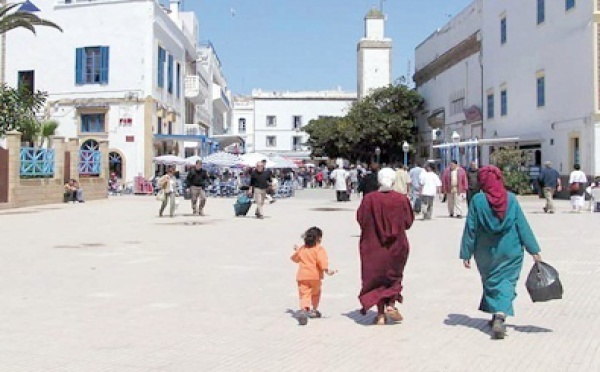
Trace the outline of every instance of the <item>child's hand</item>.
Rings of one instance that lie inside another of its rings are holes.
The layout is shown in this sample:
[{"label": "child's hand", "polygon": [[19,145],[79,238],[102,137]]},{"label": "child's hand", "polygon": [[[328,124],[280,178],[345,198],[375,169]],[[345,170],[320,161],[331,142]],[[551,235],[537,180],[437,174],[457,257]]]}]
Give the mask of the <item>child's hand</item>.
[{"label": "child's hand", "polygon": [[300,248],[297,244],[295,245],[294,246],[294,251],[298,251],[299,247]]},{"label": "child's hand", "polygon": [[330,276],[332,276],[338,272],[338,270],[325,270],[325,273]]}]

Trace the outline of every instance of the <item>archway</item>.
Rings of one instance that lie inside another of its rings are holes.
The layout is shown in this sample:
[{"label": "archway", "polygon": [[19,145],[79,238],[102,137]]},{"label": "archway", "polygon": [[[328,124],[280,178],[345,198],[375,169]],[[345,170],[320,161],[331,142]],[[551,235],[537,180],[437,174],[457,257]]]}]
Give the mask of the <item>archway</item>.
[{"label": "archway", "polygon": [[125,179],[125,158],[123,154],[118,150],[113,149],[109,151],[108,161],[109,165],[109,174],[115,173],[118,179]]},{"label": "archway", "polygon": [[91,140],[87,140],[81,145],[79,153],[79,161],[78,168],[80,176],[89,177],[96,177],[100,175],[101,167],[101,155],[99,143],[95,140],[89,139]]}]

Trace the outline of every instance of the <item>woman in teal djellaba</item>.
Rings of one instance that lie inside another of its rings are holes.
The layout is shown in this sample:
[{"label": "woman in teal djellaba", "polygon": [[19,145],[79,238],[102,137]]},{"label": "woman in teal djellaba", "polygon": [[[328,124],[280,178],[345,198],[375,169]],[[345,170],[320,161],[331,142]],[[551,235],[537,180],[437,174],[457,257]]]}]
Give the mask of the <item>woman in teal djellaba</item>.
[{"label": "woman in teal djellaba", "polygon": [[470,258],[474,257],[483,285],[483,294],[479,310],[493,314],[491,325],[494,338],[501,339],[505,336],[505,322],[506,316],[514,316],[513,301],[516,296],[516,285],[523,265],[524,249],[533,256],[535,261],[541,261],[539,245],[514,194],[507,192],[504,186],[502,172],[494,166],[487,166],[480,169],[479,174],[479,181],[482,192],[475,195],[470,206],[462,239],[460,256],[467,270],[471,268]]}]

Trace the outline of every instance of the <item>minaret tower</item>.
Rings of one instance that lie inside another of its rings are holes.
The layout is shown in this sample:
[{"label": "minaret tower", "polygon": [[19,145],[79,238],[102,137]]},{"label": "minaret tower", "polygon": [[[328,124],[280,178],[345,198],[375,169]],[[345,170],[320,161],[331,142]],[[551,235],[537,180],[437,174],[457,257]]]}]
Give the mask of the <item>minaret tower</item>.
[{"label": "minaret tower", "polygon": [[390,85],[392,82],[391,60],[392,56],[392,40],[385,37],[385,15],[379,10],[373,9],[365,16],[365,37],[361,39],[358,45],[358,98],[360,99],[368,95],[372,90]]}]

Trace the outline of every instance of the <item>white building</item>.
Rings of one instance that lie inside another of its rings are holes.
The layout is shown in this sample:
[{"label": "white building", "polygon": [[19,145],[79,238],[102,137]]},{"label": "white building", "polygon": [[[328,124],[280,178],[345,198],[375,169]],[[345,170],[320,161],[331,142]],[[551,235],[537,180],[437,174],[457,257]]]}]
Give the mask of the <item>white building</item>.
[{"label": "white building", "polygon": [[41,10],[39,15],[58,24],[64,29],[63,33],[39,27],[37,37],[25,30],[10,31],[7,36],[7,60],[6,75],[8,85],[31,84],[34,88],[50,93],[45,117],[59,121],[58,136],[88,140],[84,146],[93,146],[97,141],[108,140],[111,153],[111,169],[128,181],[139,175],[151,178],[156,170],[152,161],[154,156],[171,153],[183,156],[184,123],[212,125],[209,109],[201,109],[209,89],[203,89],[200,81],[210,79],[197,69],[199,25],[193,12],[179,12],[179,1],[171,1],[170,9],[162,7],[156,0],[36,0],[35,5]]},{"label": "white building", "polygon": [[[428,120],[435,125],[427,127],[425,119],[421,121],[421,131],[426,134],[438,125],[459,129],[452,124],[462,121],[460,114],[449,114],[459,110],[451,106],[461,98],[459,92],[465,91],[464,108],[475,105],[479,108],[483,107],[483,127],[480,132],[476,125],[463,125],[461,135],[465,138],[477,136],[486,139],[518,137],[520,147],[528,151],[530,165],[538,165],[547,160],[552,161],[562,174],[567,174],[575,163],[580,163],[587,174],[600,175],[600,148],[597,144],[600,138],[598,24],[600,20],[599,2],[579,0],[547,0],[531,1],[507,0],[500,2],[477,0],[417,48],[417,71],[415,77],[419,91],[425,96],[428,112],[422,116],[433,117],[437,109],[444,108],[446,115],[439,120]],[[476,77],[480,57],[483,79]],[[468,116],[476,117],[472,112],[467,112]],[[484,153],[484,162],[488,161]]]},{"label": "white building", "polygon": [[[252,144],[255,152],[276,153],[282,155],[299,158],[308,158],[311,150],[305,146],[309,135],[301,129],[312,120],[324,116],[344,116],[351,105],[356,99],[356,94],[339,91],[291,92],[264,92],[256,89],[251,96],[254,103],[253,134]],[[243,119],[241,116],[238,120],[238,126]]]},{"label": "white building", "polygon": [[417,71],[414,78],[418,91],[425,99],[425,107],[418,119],[419,132],[418,137],[418,157],[422,159],[436,158],[439,154],[432,150],[432,145],[451,141],[452,132],[457,132],[463,139],[472,138],[482,138],[482,123],[480,110],[482,93],[481,34],[482,22],[482,13],[481,2],[476,1],[457,15],[446,25],[432,34],[416,48],[415,65]]},{"label": "white building", "polygon": [[240,138],[242,143],[238,144],[239,150],[247,152],[255,152],[254,143],[254,102],[251,97],[243,97],[234,97],[233,104],[233,117],[231,130],[231,134]]},{"label": "white building", "polygon": [[392,39],[385,37],[385,15],[378,10],[374,9],[365,16],[365,37],[361,39],[357,46],[358,62],[357,74],[358,82],[358,97],[359,99],[369,95],[372,90],[390,85],[392,82]]}]

